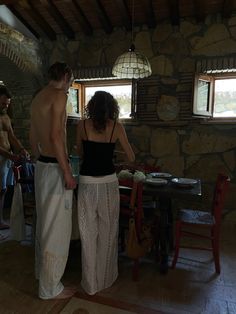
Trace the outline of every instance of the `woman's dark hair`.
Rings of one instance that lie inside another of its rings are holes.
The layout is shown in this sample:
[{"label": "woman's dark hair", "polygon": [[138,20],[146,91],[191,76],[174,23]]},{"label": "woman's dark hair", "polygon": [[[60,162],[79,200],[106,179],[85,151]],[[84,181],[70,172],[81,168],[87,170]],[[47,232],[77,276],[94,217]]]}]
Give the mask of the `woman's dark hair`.
[{"label": "woman's dark hair", "polygon": [[104,91],[97,91],[92,97],[88,103],[85,109],[85,111],[87,118],[92,119],[94,128],[99,132],[103,131],[106,127],[106,123],[108,119],[114,120],[118,119],[119,115],[119,108],[117,100],[109,93]]},{"label": "woman's dark hair", "polygon": [[0,96],[4,95],[8,98],[11,98],[12,97],[8,89],[3,85],[1,86],[0,87]]},{"label": "woman's dark hair", "polygon": [[65,63],[57,62],[56,62],[49,68],[48,73],[49,80],[59,81],[63,78],[65,74],[68,74],[68,79],[71,79],[73,75],[72,69]]}]

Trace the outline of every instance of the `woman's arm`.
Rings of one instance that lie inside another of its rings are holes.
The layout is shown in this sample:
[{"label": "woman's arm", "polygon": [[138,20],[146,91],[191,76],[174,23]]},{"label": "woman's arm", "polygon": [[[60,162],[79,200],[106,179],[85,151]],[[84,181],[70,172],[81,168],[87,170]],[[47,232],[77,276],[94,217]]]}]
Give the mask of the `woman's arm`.
[{"label": "woman's arm", "polygon": [[82,140],[83,126],[84,120],[80,120],[77,125],[76,138],[76,142],[78,157],[79,155],[82,159],[83,153]]},{"label": "woman's arm", "polygon": [[10,144],[13,149],[13,151],[18,153],[18,155],[21,155],[26,157],[27,158],[31,157],[30,156],[28,152],[23,146],[20,141],[16,136],[14,133],[11,123],[10,118],[7,121],[7,127],[8,139]]},{"label": "woman's arm", "polygon": [[129,162],[134,162],[135,158],[135,155],[131,146],[128,140],[126,132],[122,124],[121,123],[117,123],[117,127],[116,131],[117,133],[117,137],[124,151],[128,158]]}]

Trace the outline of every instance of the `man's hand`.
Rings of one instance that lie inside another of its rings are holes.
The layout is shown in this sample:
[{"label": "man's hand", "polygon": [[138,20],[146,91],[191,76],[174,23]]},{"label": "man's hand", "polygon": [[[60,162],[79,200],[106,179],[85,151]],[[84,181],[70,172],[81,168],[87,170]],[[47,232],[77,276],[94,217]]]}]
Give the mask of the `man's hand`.
[{"label": "man's hand", "polygon": [[75,189],[77,185],[77,183],[75,179],[72,175],[71,173],[64,173],[64,177],[66,189]]},{"label": "man's hand", "polygon": [[11,154],[9,158],[10,160],[14,162],[18,162],[21,158],[20,155],[15,154]]}]

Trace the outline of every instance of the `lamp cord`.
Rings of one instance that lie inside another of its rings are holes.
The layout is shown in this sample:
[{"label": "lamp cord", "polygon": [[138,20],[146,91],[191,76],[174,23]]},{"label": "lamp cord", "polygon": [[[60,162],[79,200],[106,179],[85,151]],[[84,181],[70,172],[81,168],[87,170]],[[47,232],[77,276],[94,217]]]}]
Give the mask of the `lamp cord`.
[{"label": "lamp cord", "polygon": [[132,7],[131,20],[131,42],[133,45],[134,41],[134,0],[132,0],[131,3]]},{"label": "lamp cord", "polygon": [[134,0],[131,0],[130,4],[131,2],[131,45],[129,51],[133,51],[135,50],[134,41]]}]

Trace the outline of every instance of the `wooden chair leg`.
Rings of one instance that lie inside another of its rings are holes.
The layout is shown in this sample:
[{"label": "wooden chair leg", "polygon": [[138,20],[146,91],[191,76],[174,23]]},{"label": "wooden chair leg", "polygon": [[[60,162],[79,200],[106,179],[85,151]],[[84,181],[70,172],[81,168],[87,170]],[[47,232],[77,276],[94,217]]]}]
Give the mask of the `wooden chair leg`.
[{"label": "wooden chair leg", "polygon": [[221,270],[220,265],[220,261],[219,244],[219,234],[215,234],[217,235],[214,235],[213,239],[212,243],[213,241],[213,254],[215,266],[215,269],[216,273],[220,274]]},{"label": "wooden chair leg", "polygon": [[180,243],[181,231],[181,222],[177,221],[176,224],[176,236],[175,247],[175,251],[172,263],[172,268],[175,268],[179,254]]},{"label": "wooden chair leg", "polygon": [[139,273],[139,259],[135,259],[133,262],[133,274],[132,278],[133,276],[133,281],[138,281]]},{"label": "wooden chair leg", "polygon": [[173,214],[171,208],[168,208],[168,236],[169,250],[172,251],[174,250],[174,243],[173,226]]},{"label": "wooden chair leg", "polygon": [[125,228],[121,228],[120,238],[121,244],[120,248],[121,246],[121,252],[124,252],[125,250]]},{"label": "wooden chair leg", "polygon": [[154,244],[155,254],[155,258],[156,262],[159,262],[160,260],[160,226],[159,217],[156,217],[154,223],[153,232]]}]

